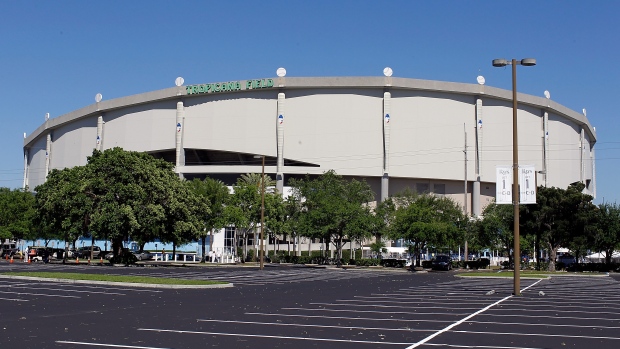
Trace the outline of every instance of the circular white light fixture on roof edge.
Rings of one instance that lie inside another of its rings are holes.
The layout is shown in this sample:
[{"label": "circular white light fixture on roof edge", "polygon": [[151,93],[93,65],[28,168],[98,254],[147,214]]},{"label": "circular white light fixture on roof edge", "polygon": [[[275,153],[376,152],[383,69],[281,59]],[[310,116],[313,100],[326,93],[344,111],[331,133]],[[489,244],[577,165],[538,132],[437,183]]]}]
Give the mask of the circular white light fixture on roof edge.
[{"label": "circular white light fixture on roof edge", "polygon": [[102,99],[102,95],[101,93],[97,93],[95,97],[95,100],[98,104]]},{"label": "circular white light fixture on roof edge", "polygon": [[184,79],[181,77],[177,77],[175,80],[175,85],[178,87],[182,86],[184,83]]},{"label": "circular white light fixture on roof edge", "polygon": [[477,76],[477,80],[478,84],[483,85],[485,84],[485,79],[482,75],[478,75],[480,76]]},{"label": "circular white light fixture on roof edge", "polygon": [[385,67],[383,71],[383,74],[387,77],[391,77],[393,73],[393,72],[392,68],[388,67]]},{"label": "circular white light fixture on roof edge", "polygon": [[544,96],[548,99],[550,99],[550,92],[547,90],[544,91]]},{"label": "circular white light fixture on roof edge", "polygon": [[287,73],[285,68],[281,67],[277,69],[276,74],[278,77],[282,77],[286,76],[286,72]]}]

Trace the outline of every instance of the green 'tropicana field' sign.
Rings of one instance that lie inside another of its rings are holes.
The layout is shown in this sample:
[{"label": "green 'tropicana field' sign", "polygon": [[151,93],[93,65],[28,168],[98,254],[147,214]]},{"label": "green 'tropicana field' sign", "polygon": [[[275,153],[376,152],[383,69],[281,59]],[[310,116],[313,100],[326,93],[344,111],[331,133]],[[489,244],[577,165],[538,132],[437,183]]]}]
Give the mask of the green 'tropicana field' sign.
[{"label": "green 'tropicana field' sign", "polygon": [[243,84],[239,81],[223,82],[206,84],[192,85],[186,86],[186,91],[188,95],[195,94],[203,94],[234,91],[256,89],[272,88],[274,85],[273,79],[256,79],[254,80],[248,80]]}]

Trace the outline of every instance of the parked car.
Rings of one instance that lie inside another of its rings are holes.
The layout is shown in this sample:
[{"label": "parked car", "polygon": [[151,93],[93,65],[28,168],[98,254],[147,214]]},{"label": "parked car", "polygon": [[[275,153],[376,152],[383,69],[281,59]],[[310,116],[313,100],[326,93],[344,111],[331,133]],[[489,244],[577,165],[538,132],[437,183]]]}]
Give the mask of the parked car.
[{"label": "parked car", "polygon": [[[83,246],[85,247],[78,248],[73,254],[74,257],[83,258],[90,258],[91,254],[91,246]],[[96,246],[92,246],[93,258],[98,258],[101,252],[101,251],[100,247]]]},{"label": "parked car", "polygon": [[440,255],[433,259],[431,265],[433,270],[451,270],[452,268],[452,259],[450,256],[444,255]]},{"label": "parked car", "polygon": [[153,254],[147,251],[141,251],[143,252],[136,251],[132,251],[133,254],[139,261],[144,260],[149,260],[153,259]]},{"label": "parked car", "polygon": [[10,257],[15,255],[18,251],[17,244],[14,242],[5,242],[0,245],[0,257],[4,257],[6,256]]},{"label": "parked car", "polygon": [[49,260],[51,256],[51,248],[39,246],[31,246],[28,250],[28,255],[30,260],[34,262],[41,261],[47,263]]}]

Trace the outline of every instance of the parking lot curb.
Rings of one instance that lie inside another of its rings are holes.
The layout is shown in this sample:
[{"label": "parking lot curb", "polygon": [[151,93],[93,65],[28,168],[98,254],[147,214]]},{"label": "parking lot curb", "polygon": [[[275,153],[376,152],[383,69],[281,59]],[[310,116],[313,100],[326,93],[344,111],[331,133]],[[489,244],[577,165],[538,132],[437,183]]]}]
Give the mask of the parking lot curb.
[{"label": "parking lot curb", "polygon": [[5,279],[12,279],[25,280],[54,282],[76,284],[84,284],[107,285],[143,288],[179,289],[197,289],[220,288],[225,288],[234,287],[233,283],[206,285],[179,285],[157,284],[148,284],[124,282],[111,282],[107,281],[85,280],[64,279],[56,278],[31,277],[25,276],[0,275],[0,278]]}]

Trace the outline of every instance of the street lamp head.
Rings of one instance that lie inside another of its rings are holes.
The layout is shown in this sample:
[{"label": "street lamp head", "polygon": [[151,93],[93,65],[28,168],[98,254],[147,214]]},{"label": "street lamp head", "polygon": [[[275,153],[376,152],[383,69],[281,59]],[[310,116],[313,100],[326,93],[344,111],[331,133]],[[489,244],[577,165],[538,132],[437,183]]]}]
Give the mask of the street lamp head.
[{"label": "street lamp head", "polygon": [[495,59],[492,61],[492,65],[495,67],[503,67],[507,65],[508,65],[508,61],[505,59]]},{"label": "street lamp head", "polygon": [[532,58],[525,58],[521,60],[520,64],[524,66],[532,66],[536,65],[536,59]]}]

